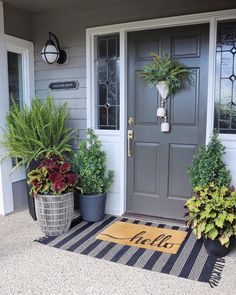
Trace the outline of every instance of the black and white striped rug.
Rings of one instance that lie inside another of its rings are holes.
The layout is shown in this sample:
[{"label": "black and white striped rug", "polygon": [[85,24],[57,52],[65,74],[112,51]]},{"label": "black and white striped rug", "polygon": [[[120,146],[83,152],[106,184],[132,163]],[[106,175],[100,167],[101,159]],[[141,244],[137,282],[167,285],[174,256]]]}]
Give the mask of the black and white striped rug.
[{"label": "black and white striped rug", "polygon": [[[120,263],[126,265],[173,275],[180,277],[203,282],[208,282],[212,287],[216,286],[219,282],[225,261],[223,258],[218,258],[212,255],[207,254],[201,240],[197,240],[195,235],[188,229],[179,227],[136,220],[126,218],[110,216],[106,216],[103,221],[96,223],[91,223],[83,221],[80,217],[73,221],[71,228],[67,233],[57,237],[44,237],[36,241],[42,244],[69,251],[97,258]],[[98,240],[95,237],[107,227],[115,221],[120,221],[151,226],[155,226],[163,228],[169,228],[177,230],[183,230],[188,232],[186,239],[182,244],[177,254],[169,254],[161,252],[134,247]]]}]

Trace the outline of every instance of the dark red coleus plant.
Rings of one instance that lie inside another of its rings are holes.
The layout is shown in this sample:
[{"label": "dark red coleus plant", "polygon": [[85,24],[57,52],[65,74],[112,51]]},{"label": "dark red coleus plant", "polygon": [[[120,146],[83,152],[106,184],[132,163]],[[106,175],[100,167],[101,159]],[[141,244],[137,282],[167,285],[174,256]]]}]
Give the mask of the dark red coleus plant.
[{"label": "dark red coleus plant", "polygon": [[56,195],[72,191],[78,181],[77,176],[74,172],[70,171],[71,168],[69,163],[64,161],[63,159],[56,157],[52,157],[54,158],[46,159],[42,160],[37,168],[33,170],[28,173],[28,182],[31,186],[31,192],[32,196],[36,196],[38,194],[56,194]]}]

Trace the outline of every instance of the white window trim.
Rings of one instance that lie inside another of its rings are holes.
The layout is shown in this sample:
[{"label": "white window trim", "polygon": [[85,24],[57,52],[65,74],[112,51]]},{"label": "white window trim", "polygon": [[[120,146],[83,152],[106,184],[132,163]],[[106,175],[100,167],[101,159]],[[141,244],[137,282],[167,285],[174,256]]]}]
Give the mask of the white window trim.
[{"label": "white window trim", "polygon": [[21,54],[23,59],[22,62],[22,68],[24,80],[23,91],[24,102],[28,107],[30,104],[31,100],[34,96],[35,94],[34,77],[34,50],[33,43],[25,40],[14,37],[9,35],[5,35],[6,41],[7,51],[9,51],[15,53]]},{"label": "white window trim", "polygon": [[[22,55],[22,66],[23,86],[23,103],[30,107],[31,100],[35,96],[34,78],[34,50],[33,43],[25,40],[21,39],[5,34],[6,46],[7,52],[17,53]],[[11,181],[14,182],[20,181],[26,179],[25,168],[21,166],[20,170],[17,170],[12,174],[10,176]]]},{"label": "white window trim", "polygon": [[[34,77],[34,51],[32,42],[27,41],[14,37],[5,34],[4,27],[4,17],[3,4],[0,0],[0,62],[1,66],[0,71],[0,97],[4,98],[1,104],[0,126],[4,127],[5,123],[5,115],[9,110],[8,76],[7,51],[9,51],[22,54],[23,58],[23,68],[24,84],[23,88],[24,98],[24,102],[29,106],[31,98],[35,96]],[[12,183],[25,179],[25,171],[16,171],[10,175],[10,171],[12,170],[12,163],[11,159],[4,159],[0,164],[0,215],[5,215],[10,213],[14,211]],[[0,146],[0,156],[2,157],[6,152],[4,147]],[[2,131],[0,131],[0,136],[2,135]]]},{"label": "white window trim", "polygon": [[[208,142],[211,133],[213,129],[214,115],[215,77],[215,50],[216,42],[217,22],[221,20],[236,19],[236,9],[230,9],[232,10],[217,11],[206,13],[195,14],[164,18],[140,21],[92,28],[88,28],[86,31],[86,72],[87,80],[86,84],[87,88],[87,127],[95,128],[95,95],[94,66],[95,36],[109,34],[120,33],[120,131],[96,130],[99,135],[116,136],[120,137],[119,143],[120,155],[120,176],[120,204],[119,213],[123,214],[126,209],[126,152],[127,148],[126,143],[127,121],[127,104],[126,106],[127,97],[127,32],[170,27],[197,24],[209,23],[209,52],[208,75],[208,87],[207,110],[206,137],[206,143]],[[227,138],[231,140],[236,140],[236,136],[222,135],[223,138]]]}]

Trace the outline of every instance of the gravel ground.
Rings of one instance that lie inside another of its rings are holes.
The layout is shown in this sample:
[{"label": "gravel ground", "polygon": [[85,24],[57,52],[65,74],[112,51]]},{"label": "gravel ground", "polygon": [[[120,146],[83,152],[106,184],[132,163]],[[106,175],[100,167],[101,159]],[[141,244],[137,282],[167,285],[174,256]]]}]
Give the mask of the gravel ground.
[{"label": "gravel ground", "polygon": [[208,284],[197,282],[155,272],[143,270],[100,260],[69,252],[60,250],[35,243],[32,241],[42,235],[37,223],[32,221],[26,210],[22,210],[6,217],[0,217],[0,295],[17,294],[45,294],[49,295],[86,294],[106,294],[143,295],[147,294],[164,295],[204,294],[231,295],[236,294],[236,257],[226,257],[226,265],[219,286],[213,289]]}]

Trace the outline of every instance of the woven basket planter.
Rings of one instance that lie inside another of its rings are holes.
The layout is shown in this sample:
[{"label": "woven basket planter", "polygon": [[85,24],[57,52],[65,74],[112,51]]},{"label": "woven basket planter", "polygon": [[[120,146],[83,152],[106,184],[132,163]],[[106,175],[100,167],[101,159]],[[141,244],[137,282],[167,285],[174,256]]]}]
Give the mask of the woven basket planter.
[{"label": "woven basket planter", "polygon": [[69,230],[72,220],[74,212],[74,192],[70,192],[65,194],[59,195],[44,195],[38,194],[35,199],[36,211],[36,215],[42,231],[46,236],[57,236],[67,232]]}]

